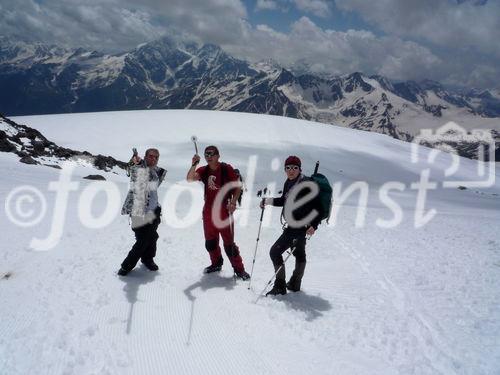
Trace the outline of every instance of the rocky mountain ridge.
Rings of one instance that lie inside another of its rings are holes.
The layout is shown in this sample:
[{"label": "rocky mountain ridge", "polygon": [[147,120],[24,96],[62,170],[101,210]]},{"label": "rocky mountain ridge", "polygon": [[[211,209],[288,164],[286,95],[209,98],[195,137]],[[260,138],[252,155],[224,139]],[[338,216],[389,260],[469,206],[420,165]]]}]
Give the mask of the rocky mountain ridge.
[{"label": "rocky mountain ridge", "polygon": [[271,114],[315,121],[386,134],[405,141],[411,141],[424,128],[435,129],[451,121],[463,124],[466,129],[481,127],[494,129],[497,135],[500,128],[497,120],[500,115],[500,96],[496,91],[478,90],[450,90],[437,82],[428,80],[420,82],[394,82],[382,76],[367,76],[359,72],[329,78],[303,72],[299,74],[284,68],[274,61],[251,63],[234,58],[217,46],[209,44],[183,43],[167,38],[143,44],[131,51],[109,56],[99,52],[20,42],[0,37],[0,110],[10,116],[15,115],[141,109],[202,109]]}]

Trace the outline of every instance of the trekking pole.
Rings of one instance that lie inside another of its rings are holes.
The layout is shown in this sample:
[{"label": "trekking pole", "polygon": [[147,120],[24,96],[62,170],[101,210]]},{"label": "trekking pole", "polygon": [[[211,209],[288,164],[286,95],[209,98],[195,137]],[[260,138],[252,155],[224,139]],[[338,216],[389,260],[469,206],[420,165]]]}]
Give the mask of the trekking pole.
[{"label": "trekking pole", "polygon": [[[235,244],[234,237],[233,218],[232,213],[231,213],[228,208],[229,217],[229,225],[231,233],[231,236],[233,240],[233,242],[231,245],[231,257],[234,257],[234,248]],[[233,267],[233,278],[236,284],[236,271]],[[227,201],[228,203],[228,207],[229,207],[231,201],[229,197]]]},{"label": "trekking pole", "polygon": [[[259,227],[258,232],[254,254],[252,265],[252,267],[250,277],[250,281],[248,286],[248,290],[250,290],[251,286],[252,279],[253,275],[254,265],[255,265],[256,257],[260,235],[262,224],[263,216],[265,207],[266,206],[262,205],[260,219]],[[262,202],[264,202],[264,199],[262,199]]]},{"label": "trekking pole", "polygon": [[194,144],[196,155],[198,155],[197,140],[197,138],[194,134],[191,138],[191,140]]},{"label": "trekking pole", "polygon": [[259,300],[264,294],[264,293],[272,282],[276,277],[278,273],[279,273],[286,263],[290,256],[294,253],[296,247],[296,243],[297,241],[295,238],[293,241],[293,244],[290,252],[286,257],[281,265],[268,282],[265,287],[262,291],[257,298],[254,303],[257,303]]}]

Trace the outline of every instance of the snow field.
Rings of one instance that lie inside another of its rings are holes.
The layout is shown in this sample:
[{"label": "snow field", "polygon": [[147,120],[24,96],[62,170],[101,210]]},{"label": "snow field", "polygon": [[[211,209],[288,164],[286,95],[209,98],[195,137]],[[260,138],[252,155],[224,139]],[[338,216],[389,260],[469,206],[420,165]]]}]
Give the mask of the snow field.
[{"label": "snow field", "polygon": [[[481,190],[438,189],[429,193],[426,209],[437,208],[438,214],[425,226],[415,230],[413,220],[417,192],[409,184],[418,180],[418,171],[423,165],[409,164],[409,145],[380,135],[267,116],[189,111],[136,112],[34,117],[19,122],[33,126],[60,145],[105,154],[127,160],[132,147],[160,146],[160,164],[169,170],[165,185],[160,188],[160,197],[173,186],[181,186],[194,150],[189,137],[196,133],[201,147],[211,143],[219,144],[223,159],[246,172],[249,154],[259,155],[253,190],[244,194],[250,205],[239,212],[248,215],[248,226],[236,225],[236,237],[247,271],[251,270],[260,216],[256,191],[271,181],[280,189],[285,178],[280,165],[273,171],[273,160],[295,154],[301,156],[306,173],[319,158],[322,170],[334,183],[369,182],[368,202],[364,227],[356,228],[358,194],[354,194],[342,204],[335,226],[322,226],[307,244],[308,263],[301,292],[254,301],[274,272],[267,252],[281,232],[278,208],[266,208],[250,291],[247,282],[234,281],[227,257],[220,275],[202,275],[202,269],[209,261],[204,245],[201,220],[191,227],[174,229],[163,221],[159,228],[157,262],[161,269],[157,274],[139,266],[123,279],[115,273],[134,241],[126,216],[118,216],[109,226],[95,231],[82,226],[77,214],[78,192],[70,194],[63,238],[53,250],[37,253],[28,248],[31,237],[43,238],[48,234],[55,194],[47,193],[48,217],[38,225],[27,229],[13,225],[2,210],[0,225],[4,229],[0,246],[0,276],[10,272],[10,278],[0,278],[0,374],[44,373],[49,374],[234,374],[494,374],[500,366],[500,351],[497,344],[500,334],[500,238],[497,231],[500,184]],[[0,154],[0,163],[6,172],[0,187],[2,202],[13,188],[26,183],[46,192],[49,181],[57,181],[59,170],[19,164],[14,156]],[[391,219],[392,212],[379,201],[378,190],[386,181],[401,181],[408,188],[390,195],[401,204],[404,215],[401,226],[385,230],[374,224],[377,218]],[[127,188],[127,177],[108,173],[106,177],[117,184],[124,199]],[[434,180],[439,181],[448,162],[444,158],[431,167]],[[89,182],[80,179],[92,170],[83,165],[76,170],[73,180],[81,182],[80,192]],[[457,177],[470,177],[475,169],[473,163],[465,160]],[[189,199],[182,198],[175,208],[180,217],[189,210]],[[101,195],[94,202],[96,215],[106,203]],[[293,269],[293,256],[286,265],[288,277]],[[163,129],[157,124],[175,124],[175,130]],[[242,127],[238,134],[231,133],[236,123]],[[190,185],[202,195],[202,188]]]}]

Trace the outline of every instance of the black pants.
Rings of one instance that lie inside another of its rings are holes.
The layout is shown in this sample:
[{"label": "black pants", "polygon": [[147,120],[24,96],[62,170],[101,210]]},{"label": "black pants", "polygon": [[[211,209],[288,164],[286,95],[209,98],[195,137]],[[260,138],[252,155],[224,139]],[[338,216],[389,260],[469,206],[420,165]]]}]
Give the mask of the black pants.
[{"label": "black pants", "polygon": [[161,207],[158,207],[155,211],[155,218],[152,223],[133,229],[135,235],[136,241],[132,248],[123,262],[121,266],[127,270],[133,269],[139,260],[146,262],[152,260],[156,254],[156,245],[158,237],[157,229],[161,221]]},{"label": "black pants", "polygon": [[283,263],[283,259],[282,255],[287,249],[291,248],[295,248],[293,254],[296,258],[297,262],[306,262],[305,243],[306,245],[306,229],[304,228],[297,229],[291,228],[286,228],[281,235],[273,245],[270,250],[270,256],[274,266],[279,266]]}]

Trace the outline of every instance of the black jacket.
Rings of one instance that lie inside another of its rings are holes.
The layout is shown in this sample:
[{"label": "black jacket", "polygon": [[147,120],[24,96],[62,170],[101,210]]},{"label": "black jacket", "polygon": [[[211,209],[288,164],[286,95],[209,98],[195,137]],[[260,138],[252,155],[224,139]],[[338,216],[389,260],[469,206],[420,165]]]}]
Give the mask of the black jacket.
[{"label": "black jacket", "polygon": [[[300,189],[295,200],[298,200],[310,193],[311,189],[306,186],[301,186],[301,182],[313,182],[312,179],[301,174],[294,180],[287,179],[284,184],[283,191],[281,197],[273,198],[272,203],[273,206],[284,207],[289,203],[289,199],[288,199],[290,191],[294,188]],[[310,214],[315,209],[318,213],[311,221],[300,228],[306,228],[311,226],[316,230],[321,221],[322,206],[318,194],[313,199],[298,207],[291,213],[295,221],[300,221]],[[289,223],[287,223],[289,227],[294,227]]]}]

